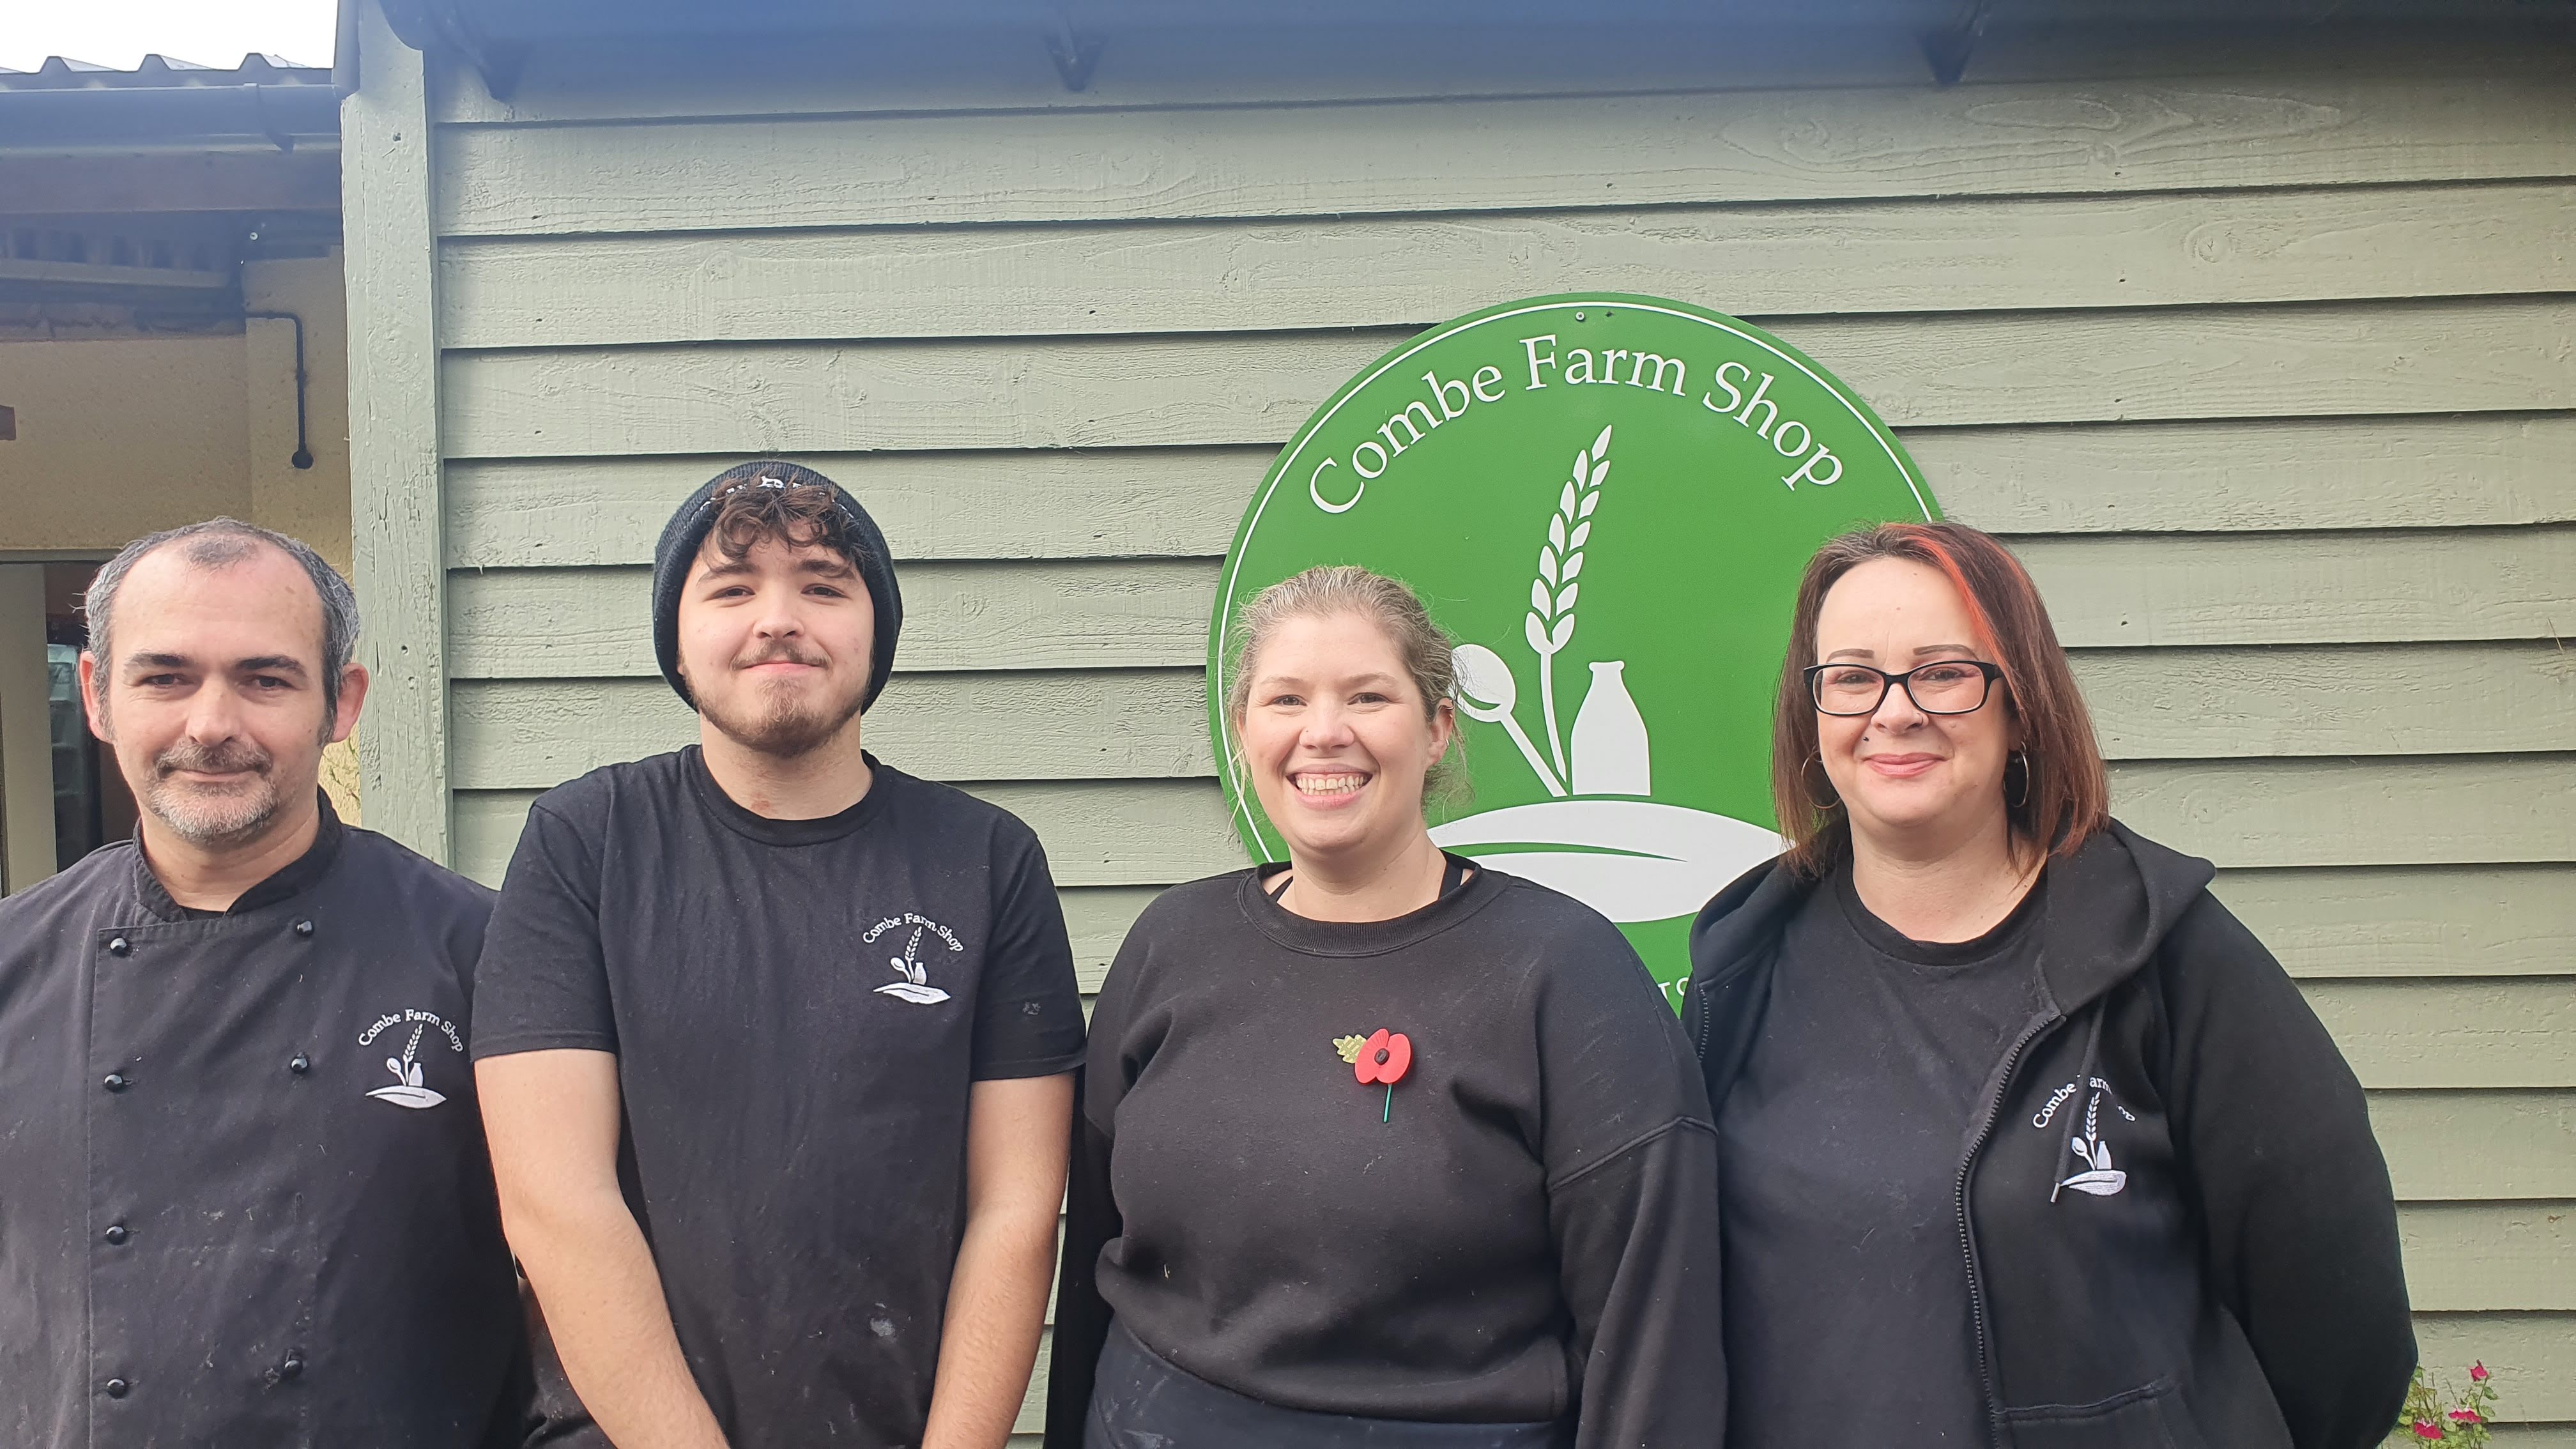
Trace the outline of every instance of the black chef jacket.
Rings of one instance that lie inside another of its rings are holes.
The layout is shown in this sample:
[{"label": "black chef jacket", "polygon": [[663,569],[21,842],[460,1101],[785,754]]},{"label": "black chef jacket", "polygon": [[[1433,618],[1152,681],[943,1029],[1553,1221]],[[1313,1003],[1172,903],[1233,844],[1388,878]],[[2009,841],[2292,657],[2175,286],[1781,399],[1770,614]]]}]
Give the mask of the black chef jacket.
[{"label": "black chef jacket", "polygon": [[128,842],[0,903],[0,1445],[47,1448],[472,1449],[517,1442],[528,1406],[523,1321],[480,1128],[466,1035],[471,976],[493,895],[379,835],[341,825],[327,803],[312,850],[219,914],[178,907]]}]

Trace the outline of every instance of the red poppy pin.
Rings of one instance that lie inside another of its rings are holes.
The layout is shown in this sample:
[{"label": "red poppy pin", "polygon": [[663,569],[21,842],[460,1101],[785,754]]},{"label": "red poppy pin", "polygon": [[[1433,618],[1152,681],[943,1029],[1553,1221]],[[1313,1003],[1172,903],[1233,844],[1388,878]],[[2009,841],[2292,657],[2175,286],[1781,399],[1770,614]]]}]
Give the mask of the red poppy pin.
[{"label": "red poppy pin", "polygon": [[1408,1072],[1414,1055],[1409,1036],[1382,1028],[1365,1038],[1355,1035],[1336,1038],[1334,1044],[1342,1060],[1353,1065],[1356,1080],[1363,1085],[1383,1084],[1387,1089],[1381,1122],[1391,1121],[1392,1086]]}]

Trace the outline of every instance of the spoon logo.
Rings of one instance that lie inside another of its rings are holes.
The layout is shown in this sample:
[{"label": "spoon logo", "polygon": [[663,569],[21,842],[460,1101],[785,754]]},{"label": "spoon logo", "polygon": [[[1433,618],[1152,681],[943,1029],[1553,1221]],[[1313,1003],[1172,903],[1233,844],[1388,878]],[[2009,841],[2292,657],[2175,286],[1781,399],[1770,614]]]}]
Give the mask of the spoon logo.
[{"label": "spoon logo", "polygon": [[1883,520],[1938,516],[1913,466],[1885,428],[1846,387],[1779,340],[1722,314],[1649,298],[1593,295],[1507,303],[1428,331],[1376,361],[1323,405],[1282,452],[1250,504],[1229,555],[1210,626],[1211,729],[1237,831],[1256,860],[1287,858],[1245,778],[1222,709],[1239,611],[1263,588],[1314,565],[1358,563],[1411,584],[1452,637],[1470,797],[1434,807],[1432,836],[1444,848],[1569,893],[1619,923],[1673,999],[1687,972],[1688,922],[1712,893],[1780,848],[1769,800],[1769,726],[1798,578],[1814,548],[1837,533]]}]

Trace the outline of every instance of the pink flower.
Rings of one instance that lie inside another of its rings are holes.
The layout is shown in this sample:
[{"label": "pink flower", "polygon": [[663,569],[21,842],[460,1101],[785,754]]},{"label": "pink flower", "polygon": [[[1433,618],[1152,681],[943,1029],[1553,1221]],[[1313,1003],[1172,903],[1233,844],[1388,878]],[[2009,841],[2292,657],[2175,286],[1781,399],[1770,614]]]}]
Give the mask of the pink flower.
[{"label": "pink flower", "polygon": [[2448,1416],[2452,1421],[2465,1424],[2482,1422],[2481,1416],[2474,1411],[2465,1409],[2450,1411]]},{"label": "pink flower", "polygon": [[2428,1421],[2416,1421],[2412,1427],[2412,1431],[2419,1439],[2431,1442],[2439,1442],[2443,1436],[2443,1431],[2438,1424]]},{"label": "pink flower", "polygon": [[2485,1382],[2491,1375],[2481,1361],[2473,1364],[2470,1375],[2473,1382]]}]

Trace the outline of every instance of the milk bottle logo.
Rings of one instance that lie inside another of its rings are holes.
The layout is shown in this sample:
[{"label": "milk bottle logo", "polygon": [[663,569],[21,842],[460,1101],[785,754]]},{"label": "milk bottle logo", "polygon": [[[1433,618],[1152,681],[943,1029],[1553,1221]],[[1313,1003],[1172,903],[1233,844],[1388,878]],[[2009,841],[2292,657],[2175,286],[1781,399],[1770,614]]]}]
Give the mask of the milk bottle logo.
[{"label": "milk bottle logo", "polygon": [[1346,384],[1290,441],[1254,496],[1228,556],[1210,629],[1210,725],[1236,830],[1255,859],[1284,860],[1286,851],[1243,778],[1221,708],[1239,611],[1265,586],[1317,564],[1359,563],[1412,584],[1453,638],[1469,796],[1436,809],[1431,833],[1444,848],[1572,894],[1619,924],[1677,1003],[1691,917],[1717,888],[1780,848],[1768,795],[1770,719],[1798,576],[1816,546],[1839,532],[1885,519],[1937,517],[1929,492],[1893,437],[1848,388],[1781,341],[1725,315],[1659,299],[1600,294],[1536,299],[1489,308],[1403,343]]}]

